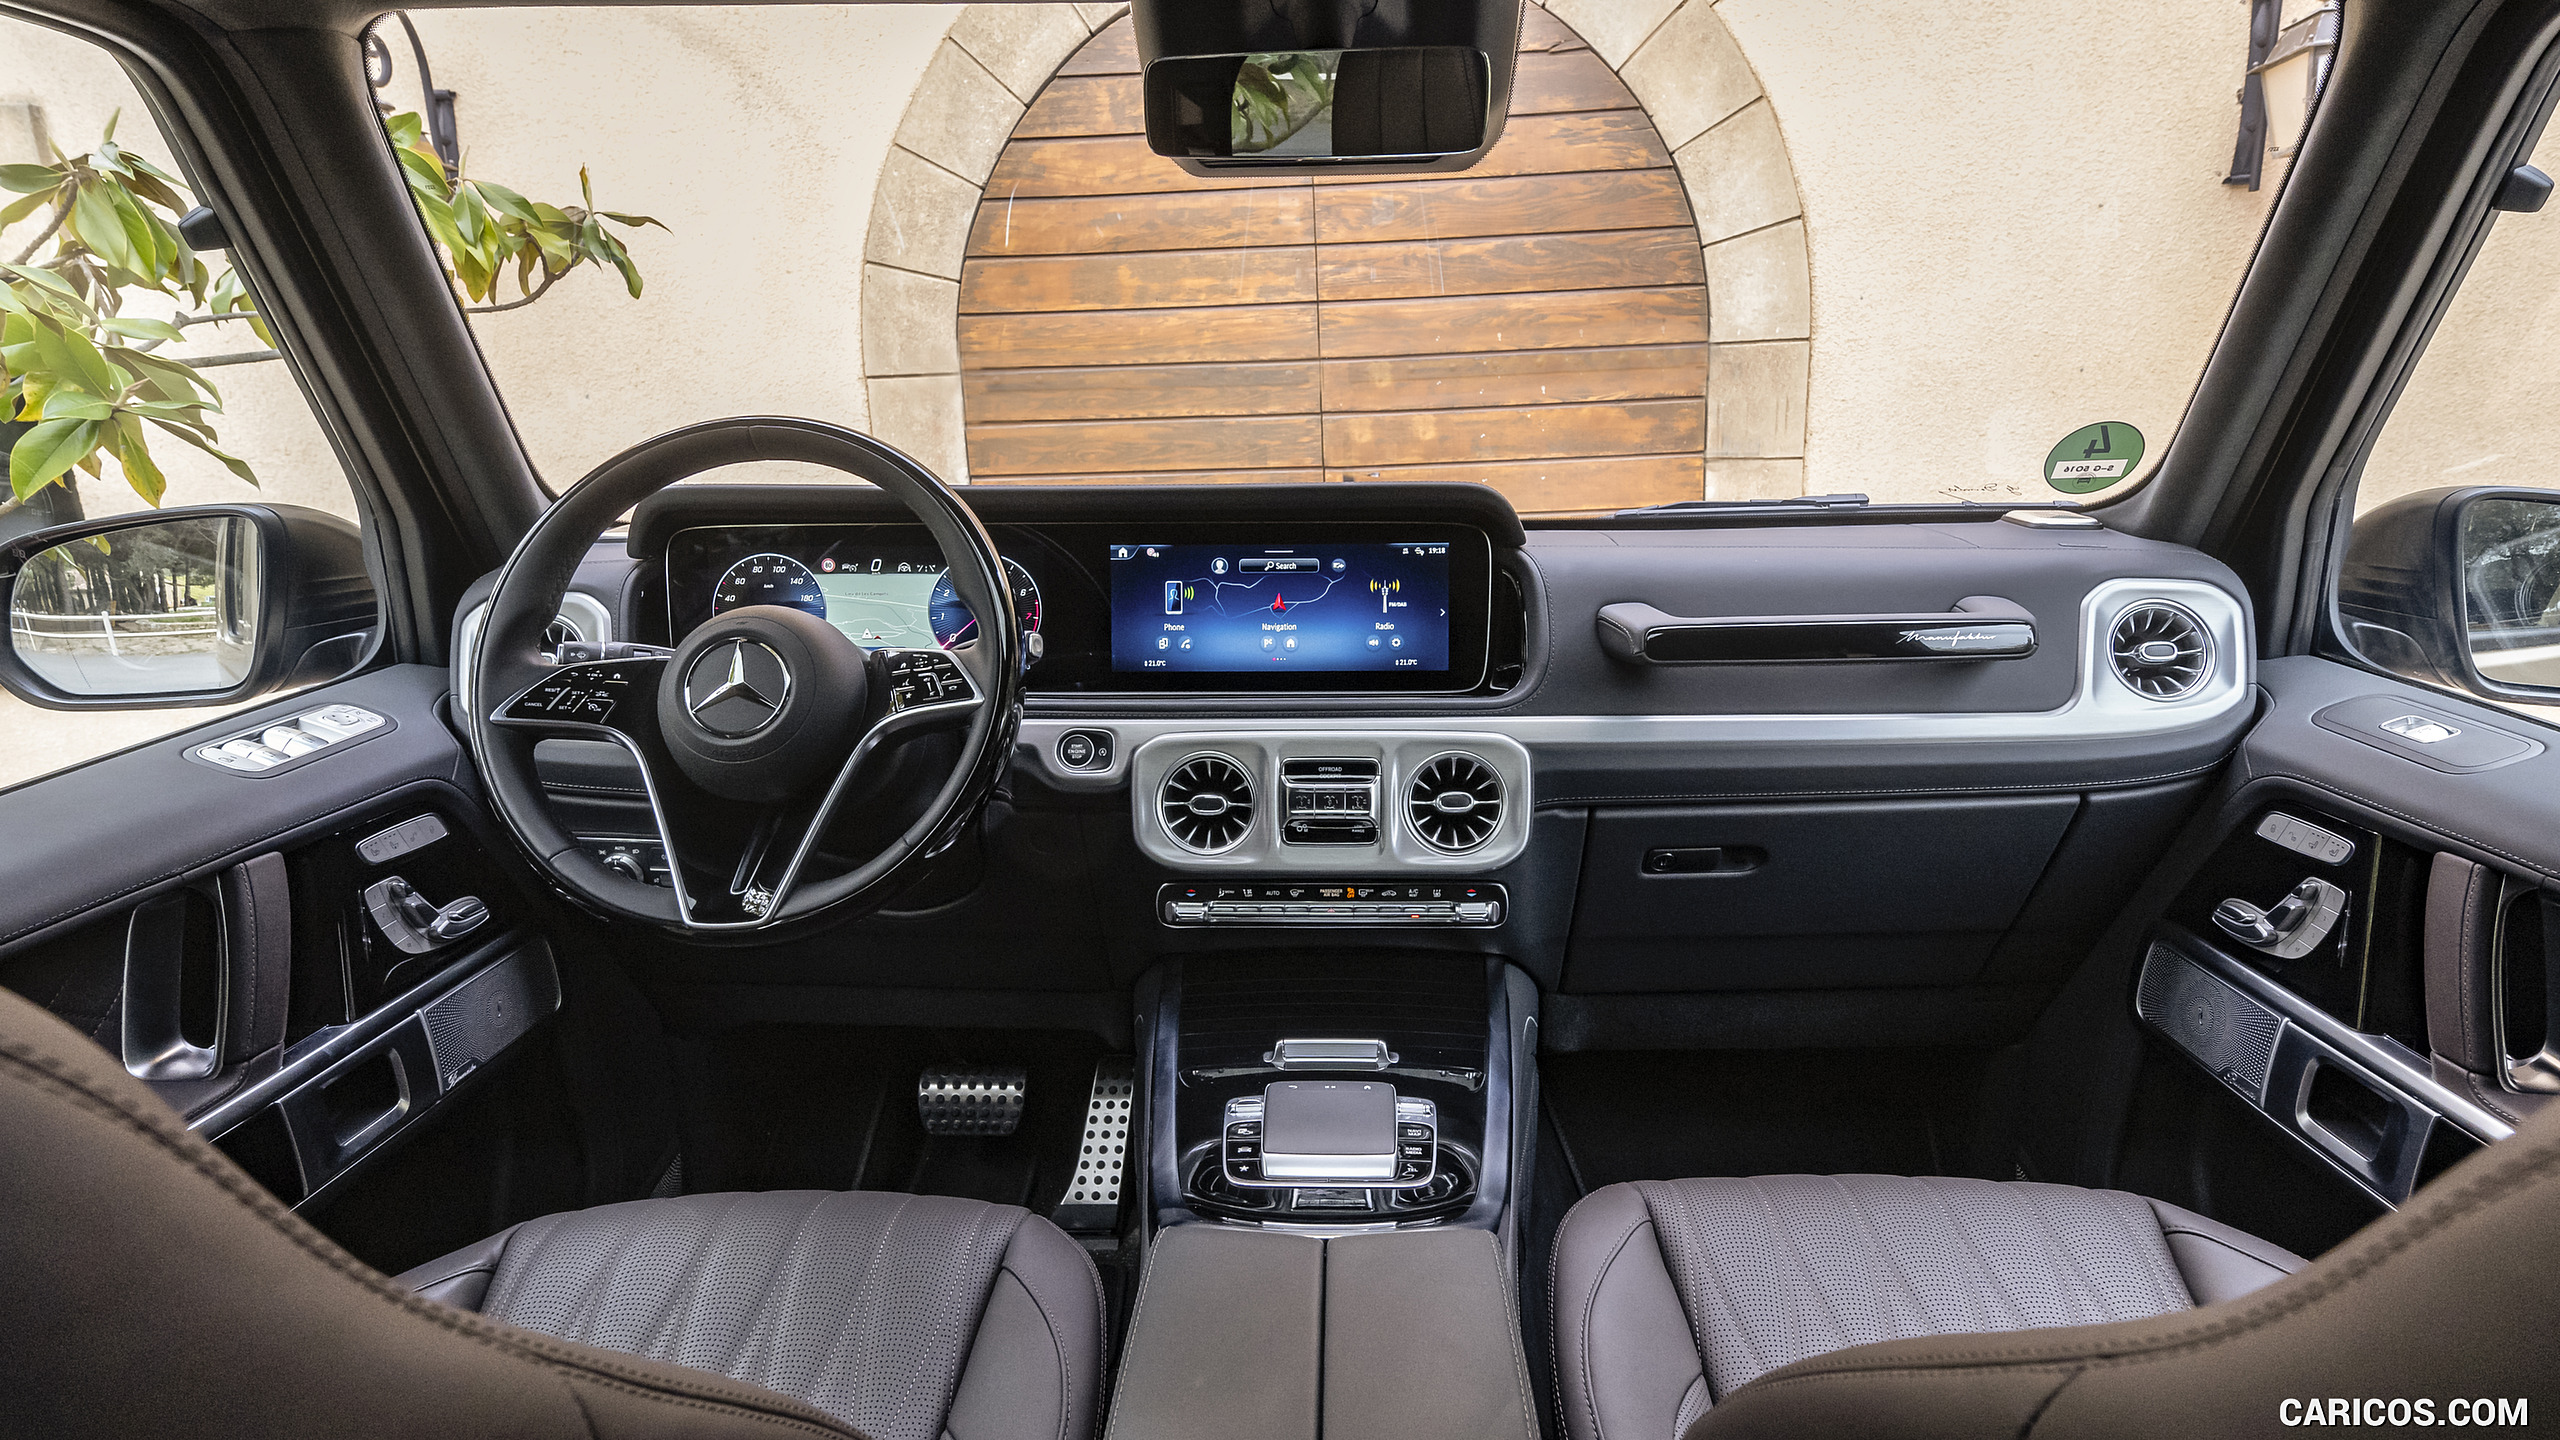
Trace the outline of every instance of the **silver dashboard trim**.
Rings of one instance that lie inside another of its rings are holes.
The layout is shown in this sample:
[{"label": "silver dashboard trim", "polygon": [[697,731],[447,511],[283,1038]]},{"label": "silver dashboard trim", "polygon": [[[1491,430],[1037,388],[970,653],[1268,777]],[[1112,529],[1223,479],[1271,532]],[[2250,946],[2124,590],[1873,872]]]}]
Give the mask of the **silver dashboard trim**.
[{"label": "silver dashboard trim", "polygon": [[[1108,718],[1095,716],[1024,718],[1016,759],[1059,789],[1084,792],[1112,791],[1128,783],[1135,758],[1149,743],[1174,734],[1205,742],[1262,732],[1370,737],[1382,745],[1417,735],[1450,735],[1460,731],[1500,736],[1525,747],[1688,747],[1767,744],[1795,747],[1894,744],[1962,745],[2143,740],[2205,727],[2253,704],[2255,666],[2242,605],[2224,589],[2198,581],[2130,578],[2102,582],[2084,600],[2078,631],[2078,675],[2072,698],[2057,709],[2029,712],[1678,715],[1400,714],[1301,718],[1282,716]],[[2210,679],[2190,695],[2166,702],[2143,697],[2123,684],[2108,661],[2105,639],[2121,612],[2155,599],[2181,604],[2204,621],[2220,660]],[[1067,730],[1111,730],[1116,741],[1111,766],[1071,771],[1056,762],[1055,745]]]}]

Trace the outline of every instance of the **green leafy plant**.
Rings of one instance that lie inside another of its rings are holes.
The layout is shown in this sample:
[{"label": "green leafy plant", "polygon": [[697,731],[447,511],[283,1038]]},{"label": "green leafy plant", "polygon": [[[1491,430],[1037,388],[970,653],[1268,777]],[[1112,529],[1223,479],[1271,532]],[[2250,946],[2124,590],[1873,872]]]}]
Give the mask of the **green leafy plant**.
[{"label": "green leafy plant", "polygon": [[[146,504],[159,505],[167,480],[148,448],[155,435],[173,437],[207,453],[244,482],[258,483],[250,465],[220,449],[213,419],[222,412],[219,391],[203,372],[220,366],[275,360],[272,335],[235,270],[215,274],[179,237],[175,220],[192,206],[184,182],[115,142],[113,118],[96,150],[51,164],[0,165],[0,188],[18,197],[0,209],[0,228],[47,213],[46,224],[0,271],[0,433],[10,433],[8,513],[76,470],[97,478],[110,458]],[[636,299],[643,281],[623,242],[604,227],[607,220],[630,229],[659,223],[648,217],[595,211],[585,170],[580,171],[582,205],[557,207],[447,168],[425,141],[418,116],[401,112],[385,120],[409,190],[470,313],[495,313],[527,306],[582,264],[614,270]],[[245,324],[265,349],[182,360],[155,353],[199,325]],[[145,292],[177,303],[169,319],[126,315],[126,301]],[[500,277],[513,268],[518,297],[496,300]]]},{"label": "green leafy plant", "polygon": [[1257,54],[1246,58],[1235,81],[1231,141],[1233,154],[1264,153],[1291,138],[1329,110],[1333,100],[1335,74],[1325,66],[1327,57],[1316,53]]}]

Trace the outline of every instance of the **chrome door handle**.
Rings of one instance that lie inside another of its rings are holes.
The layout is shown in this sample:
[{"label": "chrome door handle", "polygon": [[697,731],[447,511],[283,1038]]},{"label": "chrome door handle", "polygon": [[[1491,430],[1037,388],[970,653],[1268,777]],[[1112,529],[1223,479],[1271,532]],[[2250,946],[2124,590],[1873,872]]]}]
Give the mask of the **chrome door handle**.
[{"label": "chrome door handle", "polygon": [[2236,896],[2217,904],[2212,917],[2217,928],[2254,949],[2278,959],[2296,959],[2311,952],[2332,934],[2349,903],[2346,893],[2335,884],[2318,878],[2306,878],[2272,908],[2263,909]]}]

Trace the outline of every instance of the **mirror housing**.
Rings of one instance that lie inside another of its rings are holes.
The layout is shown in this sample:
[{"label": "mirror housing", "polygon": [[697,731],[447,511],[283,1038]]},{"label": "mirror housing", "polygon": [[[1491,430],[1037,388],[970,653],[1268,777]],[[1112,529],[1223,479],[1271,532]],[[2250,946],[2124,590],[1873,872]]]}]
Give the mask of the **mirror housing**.
[{"label": "mirror housing", "polygon": [[[106,710],[224,706],[336,677],[353,669],[372,652],[379,610],[357,527],[332,515],[298,506],[255,504],[187,507],[67,524],[0,543],[0,606],[10,621],[0,651],[0,688],[34,706],[56,710]],[[138,613],[117,599],[140,588],[165,609]]]},{"label": "mirror housing", "polygon": [[[1148,145],[1191,174],[1208,177],[1287,169],[1368,174],[1451,172],[1471,167],[1498,142],[1507,116],[1520,38],[1522,0],[1133,0],[1132,23],[1143,68]],[[1284,119],[1276,126],[1258,122],[1231,130],[1233,106],[1250,93],[1262,95]],[[1273,141],[1283,131],[1296,143]]]},{"label": "mirror housing", "polygon": [[2422,491],[2390,501],[2355,521],[2337,585],[2339,619],[2348,643],[2382,669],[2492,700],[2560,702],[2560,491],[2498,487],[2449,487]]}]

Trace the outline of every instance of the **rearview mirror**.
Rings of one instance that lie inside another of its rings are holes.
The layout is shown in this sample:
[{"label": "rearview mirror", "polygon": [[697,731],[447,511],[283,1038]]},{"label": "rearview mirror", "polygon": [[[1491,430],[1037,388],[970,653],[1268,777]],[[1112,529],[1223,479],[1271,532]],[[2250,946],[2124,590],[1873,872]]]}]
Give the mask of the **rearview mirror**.
[{"label": "rearview mirror", "polygon": [[2398,673],[2492,698],[2560,702],[2560,492],[2463,486],[2425,491],[2386,503],[2356,521],[2339,584],[2339,610],[2349,641],[2374,662]]},{"label": "rearview mirror", "polygon": [[375,622],[375,604],[355,526],[320,512],[280,505],[200,507],[62,526],[18,538],[0,547],[0,583],[8,616],[7,643],[0,650],[0,686],[29,703],[54,710],[227,705],[343,673],[365,657]]},{"label": "rearview mirror", "polygon": [[1196,161],[1215,170],[1351,163],[1419,163],[1474,153],[1485,144],[1491,75],[1484,53],[1459,45],[1172,56],[1149,65],[1144,83],[1149,145],[1156,153]]}]

